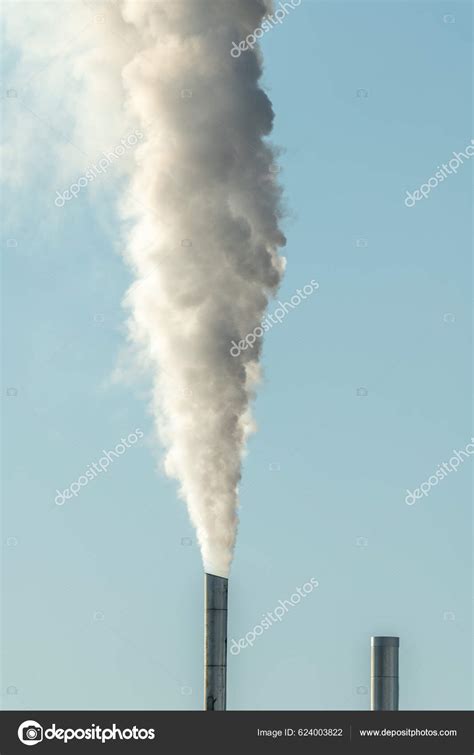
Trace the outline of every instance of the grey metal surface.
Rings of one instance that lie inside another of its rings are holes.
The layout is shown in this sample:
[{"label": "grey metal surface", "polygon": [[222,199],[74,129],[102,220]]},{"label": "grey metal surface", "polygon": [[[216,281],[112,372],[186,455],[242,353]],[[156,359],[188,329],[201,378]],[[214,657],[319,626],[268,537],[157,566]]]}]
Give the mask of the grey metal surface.
[{"label": "grey metal surface", "polygon": [[371,710],[399,710],[399,637],[371,637]]},{"label": "grey metal surface", "polygon": [[210,574],[205,574],[205,695],[204,704],[205,710],[226,710],[226,681],[227,659],[227,616],[228,594],[228,579]]}]

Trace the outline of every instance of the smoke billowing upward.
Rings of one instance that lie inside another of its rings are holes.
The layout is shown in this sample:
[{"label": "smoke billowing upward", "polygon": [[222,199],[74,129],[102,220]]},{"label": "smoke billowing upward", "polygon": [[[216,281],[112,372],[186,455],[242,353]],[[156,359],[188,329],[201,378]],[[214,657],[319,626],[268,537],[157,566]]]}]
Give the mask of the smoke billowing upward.
[{"label": "smoke billowing upward", "polygon": [[232,341],[238,341],[260,324],[270,295],[278,288],[284,261],[277,253],[284,240],[278,226],[280,193],[273,176],[274,154],[264,139],[272,129],[273,114],[270,101],[259,85],[261,64],[258,53],[249,51],[236,61],[230,54],[231,44],[254,29],[268,9],[261,0],[227,1],[217,0],[141,3],[131,0],[120,7],[125,21],[132,26],[144,46],[122,70],[128,107],[144,129],[145,142],[137,151],[130,201],[124,209],[132,223],[126,253],[138,279],[127,293],[132,338],[143,348],[154,373],[154,412],[161,436],[167,446],[166,473],[177,479],[197,533],[206,572],[228,576],[237,530],[238,486],[246,438],[253,427],[249,405],[259,376],[259,345],[235,358],[229,353]]},{"label": "smoke billowing upward", "polygon": [[[71,142],[85,147],[81,150],[65,147],[76,160],[101,154],[93,138],[117,144],[118,137],[140,128],[140,144],[119,163],[130,179],[122,191],[121,214],[125,234],[124,253],[136,279],[125,296],[131,341],[153,375],[153,414],[166,449],[165,472],[177,480],[196,528],[206,571],[219,576],[228,576],[237,530],[238,488],[246,439],[253,428],[250,406],[258,380],[261,340],[234,357],[230,347],[260,326],[268,301],[278,287],[285,263],[277,251],[285,242],[279,227],[280,190],[275,179],[274,153],[266,140],[273,126],[272,105],[259,83],[262,72],[261,55],[257,49],[244,51],[237,59],[231,56],[232,46],[256,30],[270,9],[271,0],[85,0],[67,3],[67,12],[58,14],[56,3],[41,3],[30,13],[31,4],[14,4],[7,24],[11,41],[22,44],[22,65],[34,84],[38,83],[38,99],[29,83],[24,95],[34,111],[42,107],[48,82],[51,93],[51,111],[67,125],[73,123]],[[83,173],[78,164],[70,167],[74,177]],[[90,192],[101,191],[99,179],[90,186]],[[60,110],[55,101],[61,86]]]}]

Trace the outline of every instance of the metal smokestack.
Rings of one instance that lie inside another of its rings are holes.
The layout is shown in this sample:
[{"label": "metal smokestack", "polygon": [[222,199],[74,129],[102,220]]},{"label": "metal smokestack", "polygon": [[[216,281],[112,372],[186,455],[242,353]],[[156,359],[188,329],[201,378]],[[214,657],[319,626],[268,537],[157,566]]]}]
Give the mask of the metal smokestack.
[{"label": "metal smokestack", "polygon": [[371,711],[399,710],[399,637],[371,637]]},{"label": "metal smokestack", "polygon": [[226,710],[226,682],[227,660],[227,617],[228,595],[228,579],[205,573],[205,697],[204,702],[205,710]]}]

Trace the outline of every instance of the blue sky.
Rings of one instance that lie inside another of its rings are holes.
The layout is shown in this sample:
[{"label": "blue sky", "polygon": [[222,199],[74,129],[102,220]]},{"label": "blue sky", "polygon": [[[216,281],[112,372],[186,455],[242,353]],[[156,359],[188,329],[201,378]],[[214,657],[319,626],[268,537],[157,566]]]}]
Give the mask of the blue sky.
[{"label": "blue sky", "polygon": [[[230,584],[229,640],[241,637],[313,576],[320,586],[238,657],[229,656],[228,703],[230,709],[368,709],[370,635],[400,635],[401,709],[465,709],[471,707],[471,459],[466,461],[413,506],[405,505],[406,490],[416,488],[471,439],[472,168],[467,163],[409,210],[404,204],[405,193],[416,189],[472,140],[472,22],[469,3],[323,3],[305,0],[282,24],[264,36],[265,84],[276,113],[273,141],[283,147],[281,177],[285,189],[288,268],[280,294],[282,301],[314,278],[321,288],[267,334],[263,357],[265,377],[254,408],[259,430],[250,440],[241,489],[241,520]],[[203,577],[200,557],[184,504],[177,499],[176,486],[161,474],[143,388],[111,381],[124,341],[124,314],[120,303],[131,277],[118,252],[118,229],[114,211],[119,188],[112,169],[94,195],[85,192],[60,210],[53,202],[57,186],[47,169],[10,195],[17,212],[3,227],[4,348],[3,523],[4,592],[2,697],[5,709],[198,709],[202,707]],[[137,427],[146,436],[63,507],[55,506],[53,497]],[[45,163],[59,136],[38,121],[37,136]],[[19,149],[15,131],[6,135],[13,149]]]}]

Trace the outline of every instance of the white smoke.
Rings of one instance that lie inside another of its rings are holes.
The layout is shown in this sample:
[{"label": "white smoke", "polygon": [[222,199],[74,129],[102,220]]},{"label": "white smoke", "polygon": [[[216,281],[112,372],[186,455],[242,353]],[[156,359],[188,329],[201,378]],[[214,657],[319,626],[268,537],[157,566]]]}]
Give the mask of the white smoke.
[{"label": "white smoke", "polygon": [[[270,298],[278,288],[285,262],[277,253],[285,241],[279,227],[280,190],[275,180],[274,152],[265,139],[272,129],[273,114],[270,101],[258,83],[262,73],[259,50],[248,51],[235,60],[230,53],[233,40],[243,39],[256,28],[271,8],[265,0],[125,0],[107,5],[100,56],[88,53],[82,68],[94,83],[94,61],[105,59],[109,78],[111,66],[123,88],[123,117],[141,128],[145,138],[136,150],[129,190],[120,206],[126,225],[126,258],[137,278],[125,296],[130,315],[130,338],[145,358],[153,374],[153,413],[166,450],[166,473],[177,479],[197,533],[206,572],[228,576],[236,536],[239,480],[246,439],[253,428],[250,406],[259,376],[260,344],[234,358],[230,353],[231,345],[259,326]],[[106,108],[98,95],[92,107]]]}]

